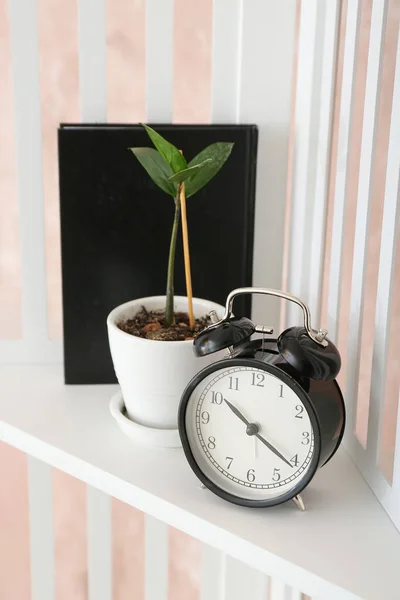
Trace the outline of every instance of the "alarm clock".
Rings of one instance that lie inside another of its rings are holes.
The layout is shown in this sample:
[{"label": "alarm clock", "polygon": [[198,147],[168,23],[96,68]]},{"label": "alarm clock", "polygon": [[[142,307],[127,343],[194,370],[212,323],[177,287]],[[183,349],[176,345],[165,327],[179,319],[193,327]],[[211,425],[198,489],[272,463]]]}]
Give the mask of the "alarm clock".
[{"label": "alarm clock", "polygon": [[[342,394],[336,379],[341,366],[340,354],[323,329],[315,330],[311,327],[311,316],[307,305],[293,295],[277,290],[250,287],[233,290],[227,298],[224,317],[201,332],[194,341],[194,351],[197,356],[204,356],[227,348],[229,356],[201,370],[188,384],[181,398],[178,417],[179,432],[186,457],[192,469],[204,486],[223,499],[239,505],[251,507],[268,507],[292,500],[304,511],[304,503],[299,493],[310,483],[318,468],[327,463],[339,447],[345,427],[345,408]],[[289,327],[276,338],[264,336],[274,334],[272,329],[262,325],[256,325],[248,318],[236,318],[232,312],[234,299],[241,294],[262,294],[282,298],[301,306],[304,318],[304,326]],[[252,334],[263,334],[257,339],[251,339]]]}]

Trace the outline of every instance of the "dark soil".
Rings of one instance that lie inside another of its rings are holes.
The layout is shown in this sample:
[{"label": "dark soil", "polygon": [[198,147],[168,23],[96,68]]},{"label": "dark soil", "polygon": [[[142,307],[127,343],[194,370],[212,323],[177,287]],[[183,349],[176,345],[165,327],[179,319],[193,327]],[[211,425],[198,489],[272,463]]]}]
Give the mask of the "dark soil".
[{"label": "dark soil", "polygon": [[193,329],[189,325],[189,317],[187,313],[183,312],[174,313],[174,319],[175,323],[169,328],[165,327],[165,310],[148,311],[142,306],[141,310],[131,319],[124,320],[118,323],[118,327],[125,332],[138,337],[162,341],[181,341],[194,339],[198,333],[211,323],[208,315],[196,320]]}]

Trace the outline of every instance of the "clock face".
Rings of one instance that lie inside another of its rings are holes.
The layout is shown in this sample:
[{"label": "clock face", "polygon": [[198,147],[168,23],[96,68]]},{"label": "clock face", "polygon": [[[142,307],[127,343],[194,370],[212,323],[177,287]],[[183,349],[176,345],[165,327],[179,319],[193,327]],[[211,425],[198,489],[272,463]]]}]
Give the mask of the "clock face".
[{"label": "clock face", "polygon": [[185,416],[185,433],[191,456],[205,483],[211,482],[224,493],[222,497],[231,496],[247,501],[264,501],[271,504],[279,502],[279,497],[294,495],[307,483],[315,471],[318,458],[314,429],[303,394],[297,394],[293,387],[282,378],[269,371],[246,365],[227,366],[227,360],[224,367],[215,371],[215,367],[189,391]]}]

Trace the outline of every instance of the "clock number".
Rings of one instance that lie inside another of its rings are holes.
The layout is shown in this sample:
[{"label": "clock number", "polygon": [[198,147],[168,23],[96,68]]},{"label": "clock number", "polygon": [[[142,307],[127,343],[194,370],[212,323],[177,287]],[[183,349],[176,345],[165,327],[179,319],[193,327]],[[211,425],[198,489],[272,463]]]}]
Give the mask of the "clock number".
[{"label": "clock number", "polygon": [[223,401],[223,396],[221,392],[217,392],[213,391],[210,393],[212,394],[212,398],[211,402],[214,404],[221,405]]},{"label": "clock number", "polygon": [[215,444],[215,437],[211,436],[208,439],[208,443],[207,445],[209,449],[215,449],[216,445]]},{"label": "clock number", "polygon": [[207,411],[203,411],[201,414],[202,422],[204,425],[209,423],[210,417],[209,413]]},{"label": "clock number", "polygon": [[255,473],[254,469],[249,469],[247,473],[247,480],[250,482],[254,482],[255,480]]},{"label": "clock number", "polygon": [[308,432],[304,432],[302,433],[303,439],[301,442],[303,445],[307,445],[310,444],[310,433]]},{"label": "clock number", "polygon": [[233,461],[233,457],[231,457],[227,456],[225,460],[230,461],[227,467],[228,471],[229,470]]},{"label": "clock number", "polygon": [[297,467],[299,463],[298,456],[298,454],[297,454],[289,460],[291,461],[289,462],[293,463],[293,465]]},{"label": "clock number", "polygon": [[295,410],[298,411],[296,415],[295,414],[295,418],[301,419],[303,418],[302,414],[304,410],[304,407],[301,405],[296,405]]},{"label": "clock number", "polygon": [[280,385],[280,393],[279,397],[282,398],[283,398],[283,385],[284,384]]},{"label": "clock number", "polygon": [[251,385],[259,387],[264,387],[264,385],[265,375],[261,373],[254,373],[253,371],[252,376],[252,383]]},{"label": "clock number", "polygon": [[274,469],[272,479],[272,480],[276,482],[280,480],[281,479],[280,470],[281,469],[275,468]]},{"label": "clock number", "polygon": [[229,385],[229,389],[237,391],[239,390],[239,384],[238,377],[233,378],[233,377],[230,376],[229,378],[230,382]]}]

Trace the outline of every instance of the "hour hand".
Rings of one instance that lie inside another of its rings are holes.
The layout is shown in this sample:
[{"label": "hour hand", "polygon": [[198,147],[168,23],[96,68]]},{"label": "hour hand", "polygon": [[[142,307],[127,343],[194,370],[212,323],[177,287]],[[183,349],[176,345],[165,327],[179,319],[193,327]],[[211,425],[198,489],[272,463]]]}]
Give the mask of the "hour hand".
[{"label": "hour hand", "polygon": [[234,405],[230,402],[224,398],[224,401],[235,415],[245,424],[248,426],[250,423]]}]

